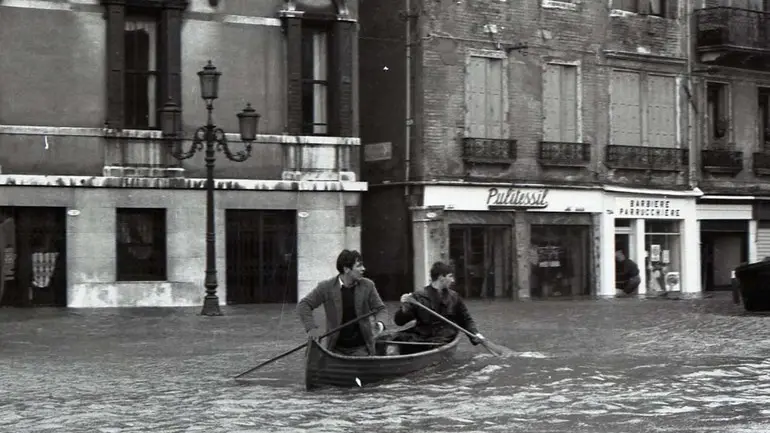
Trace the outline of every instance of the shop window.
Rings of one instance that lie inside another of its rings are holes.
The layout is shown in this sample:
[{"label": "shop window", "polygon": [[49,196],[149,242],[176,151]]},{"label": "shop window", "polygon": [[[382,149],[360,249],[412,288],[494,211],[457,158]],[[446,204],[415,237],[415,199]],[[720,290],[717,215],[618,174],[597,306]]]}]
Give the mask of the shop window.
[{"label": "shop window", "polygon": [[647,293],[653,293],[665,291],[681,291],[681,246],[679,221],[663,221],[647,220],[645,226],[645,265],[647,284]]},{"label": "shop window", "polygon": [[548,297],[589,295],[589,273],[591,252],[589,242],[589,227],[578,225],[567,226],[563,225],[531,225],[530,262],[531,267],[530,288],[532,297]]},{"label": "shop window", "polygon": [[117,212],[117,231],[116,235],[117,251],[117,281],[166,281],[166,209],[137,209],[119,208]]}]

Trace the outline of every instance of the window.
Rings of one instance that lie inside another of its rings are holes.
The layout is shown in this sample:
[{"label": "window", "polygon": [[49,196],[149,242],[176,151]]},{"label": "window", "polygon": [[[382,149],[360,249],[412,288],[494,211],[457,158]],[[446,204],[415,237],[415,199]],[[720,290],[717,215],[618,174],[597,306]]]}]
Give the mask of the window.
[{"label": "window", "polygon": [[760,145],[760,150],[766,151],[770,151],[770,88],[758,88],[758,137]]},{"label": "window", "polygon": [[710,82],[706,86],[706,101],[707,105],[706,112],[706,123],[710,144],[714,144],[726,141],[729,130],[729,123],[728,88],[726,84]]},{"label": "window", "polygon": [[133,129],[148,129],[157,127],[156,94],[157,33],[158,23],[152,18],[131,16],[126,18],[124,34],[125,42],[124,98],[125,127]]},{"label": "window", "polygon": [[466,136],[477,138],[507,139],[507,130],[504,113],[506,109],[506,88],[507,90],[504,59],[496,57],[485,57],[471,55],[468,61],[466,73]]},{"label": "window", "polygon": [[646,220],[645,227],[645,246],[646,256],[644,270],[640,267],[640,271],[646,271],[647,293],[652,294],[663,291],[680,291],[681,252],[679,230],[679,221]]},{"label": "window", "polygon": [[529,260],[530,264],[530,288],[532,297],[538,297],[581,296],[590,294],[589,278],[590,264],[590,245],[589,226],[577,225],[549,225],[531,224]]},{"label": "window", "polygon": [[613,0],[613,9],[622,10],[645,15],[650,15],[662,17],[667,17],[666,8],[668,1],[674,1],[672,0]]},{"label": "window", "polygon": [[577,66],[569,65],[548,64],[545,69],[543,79],[543,141],[575,143],[579,141],[578,132],[577,73]]},{"label": "window", "polygon": [[676,81],[674,77],[623,71],[613,71],[611,79],[611,122],[612,132],[611,145],[666,147],[673,148],[678,147],[677,131],[676,86]]},{"label": "window", "polygon": [[117,211],[116,237],[117,249],[117,281],[166,281],[166,209],[142,209],[120,208]]},{"label": "window", "polygon": [[324,27],[307,26],[302,28],[302,105],[303,133],[323,135],[328,134],[329,93],[328,71],[329,67],[328,54],[328,32]]},{"label": "window", "polygon": [[101,0],[106,9],[107,29],[107,126],[114,129],[158,129],[157,108],[170,99],[181,106],[181,41],[182,11],[186,8],[187,0],[134,0],[130,2]]}]

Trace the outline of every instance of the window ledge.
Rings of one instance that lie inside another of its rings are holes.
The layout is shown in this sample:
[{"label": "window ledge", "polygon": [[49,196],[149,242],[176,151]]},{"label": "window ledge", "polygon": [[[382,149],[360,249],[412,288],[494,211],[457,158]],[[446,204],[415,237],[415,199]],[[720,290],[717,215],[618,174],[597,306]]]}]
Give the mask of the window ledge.
[{"label": "window ledge", "polygon": [[541,4],[542,8],[547,9],[556,9],[574,11],[578,11],[579,3],[574,3],[566,2],[555,0],[543,0]]},{"label": "window ledge", "polygon": [[162,131],[158,130],[143,130],[127,129],[119,130],[112,128],[104,128],[103,131],[105,137],[112,138],[123,138],[146,139],[163,139]]},{"label": "window ledge", "polygon": [[[609,16],[612,17],[630,18],[631,17],[642,17],[654,19],[667,20],[674,20],[676,19],[663,16],[651,14],[647,14],[629,11],[618,9],[611,9]],[[543,1],[549,1],[545,0]]]},{"label": "window ledge", "polygon": [[103,173],[104,177],[143,177],[152,178],[184,178],[184,168],[176,167],[139,166],[126,165],[128,166],[105,166],[103,169]]}]

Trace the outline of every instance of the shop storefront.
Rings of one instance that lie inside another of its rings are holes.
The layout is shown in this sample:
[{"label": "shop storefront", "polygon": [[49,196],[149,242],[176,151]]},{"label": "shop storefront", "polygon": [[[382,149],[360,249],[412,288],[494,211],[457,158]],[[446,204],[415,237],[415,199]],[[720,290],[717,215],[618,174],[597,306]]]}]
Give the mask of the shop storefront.
[{"label": "shop storefront", "polygon": [[755,235],[757,231],[757,225],[753,218],[752,197],[703,196],[698,200],[697,209],[697,216],[700,226],[701,282],[704,291],[725,290],[730,290],[733,271],[741,263],[749,261],[756,261],[757,253]]},{"label": "shop storefront", "polygon": [[455,266],[456,288],[466,298],[542,298],[583,296],[596,294],[597,281],[599,223],[602,207],[602,191],[598,189],[576,189],[529,186],[466,186],[432,185],[424,187],[422,207],[412,209],[415,285],[425,285],[429,280],[429,270],[432,263],[439,260],[452,262]]},{"label": "shop storefront", "polygon": [[616,282],[614,254],[619,250],[639,266],[641,282],[637,293],[652,295],[663,292],[697,293],[701,291],[700,278],[699,230],[696,215],[696,198],[699,193],[670,191],[662,195],[660,191],[638,192],[631,190],[607,191],[605,199],[606,210],[602,218],[602,255],[603,260],[602,274],[601,295],[610,296],[615,294]]}]

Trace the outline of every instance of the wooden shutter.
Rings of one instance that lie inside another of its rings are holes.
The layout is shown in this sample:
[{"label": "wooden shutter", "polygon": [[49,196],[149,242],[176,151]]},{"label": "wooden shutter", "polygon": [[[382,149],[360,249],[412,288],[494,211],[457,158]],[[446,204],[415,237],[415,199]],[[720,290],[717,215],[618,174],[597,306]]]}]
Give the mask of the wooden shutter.
[{"label": "wooden shutter", "polygon": [[640,99],[640,78],[638,73],[633,72],[613,71],[611,77],[611,145],[638,146],[642,145]]},{"label": "wooden shutter", "polygon": [[302,135],[303,126],[302,93],[303,89],[302,80],[302,20],[298,17],[290,17],[285,19],[287,28],[287,123],[287,133],[294,135]]},{"label": "wooden shutter", "polygon": [[650,146],[657,147],[677,147],[676,132],[676,118],[677,112],[675,104],[676,98],[676,85],[674,77],[652,75],[648,75],[647,80],[647,141]]},{"label": "wooden shutter", "polygon": [[546,66],[543,77],[543,87],[542,91],[543,101],[543,141],[561,141],[561,124],[560,75],[559,66],[550,64]]},{"label": "wooden shutter", "polygon": [[560,78],[561,98],[561,118],[562,122],[561,135],[561,141],[570,143],[577,142],[578,138],[577,123],[577,67],[567,65],[559,67],[561,74]]},{"label": "wooden shutter", "polygon": [[181,85],[181,42],[182,10],[178,7],[173,8],[167,8],[163,10],[159,35],[159,52],[163,54],[159,60],[160,72],[160,77],[157,106],[158,109],[162,108],[165,103],[172,100],[182,109]]},{"label": "wooden shutter", "polygon": [[486,76],[486,104],[487,108],[486,123],[486,129],[487,131],[486,138],[503,138],[503,122],[504,124],[503,113],[504,109],[503,104],[503,77],[504,73],[503,68],[503,60],[494,58],[486,58],[487,71]]},{"label": "wooden shutter", "polygon": [[486,138],[486,116],[487,112],[486,107],[486,59],[481,57],[471,56],[467,65],[466,78],[466,119],[467,137]]},{"label": "wooden shutter", "polygon": [[110,128],[122,129],[124,125],[124,83],[125,53],[124,38],[125,16],[125,6],[118,4],[107,4],[107,68],[108,72],[107,79],[107,122]]}]

